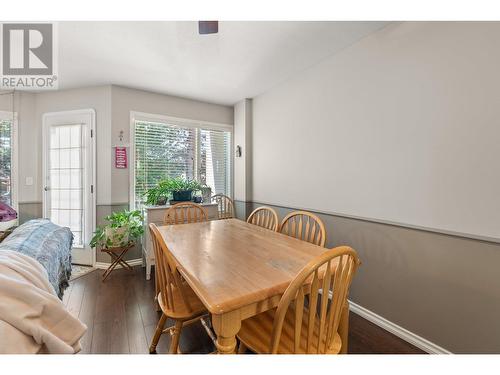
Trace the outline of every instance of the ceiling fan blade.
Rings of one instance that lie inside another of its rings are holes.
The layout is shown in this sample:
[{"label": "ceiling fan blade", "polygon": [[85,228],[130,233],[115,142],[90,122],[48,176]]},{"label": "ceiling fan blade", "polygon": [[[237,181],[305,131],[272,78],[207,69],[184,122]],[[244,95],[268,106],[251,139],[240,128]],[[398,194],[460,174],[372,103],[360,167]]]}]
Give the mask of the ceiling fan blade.
[{"label": "ceiling fan blade", "polygon": [[214,34],[218,33],[218,21],[199,21],[199,34],[203,35],[206,34]]}]

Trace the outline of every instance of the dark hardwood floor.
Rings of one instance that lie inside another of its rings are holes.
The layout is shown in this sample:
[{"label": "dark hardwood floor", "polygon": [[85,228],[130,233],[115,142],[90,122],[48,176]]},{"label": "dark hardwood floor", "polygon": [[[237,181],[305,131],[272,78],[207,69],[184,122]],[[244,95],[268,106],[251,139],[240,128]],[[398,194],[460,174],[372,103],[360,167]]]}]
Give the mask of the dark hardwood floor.
[{"label": "dark hardwood floor", "polygon": [[[132,272],[123,269],[114,271],[105,282],[101,282],[102,269],[92,272],[71,282],[62,300],[71,312],[87,325],[88,330],[82,341],[82,353],[114,353],[135,354],[148,353],[148,348],[159,317],[154,305],[154,280],[146,281],[144,269],[136,266]],[[360,354],[412,354],[423,353],[422,351],[359,316],[350,313],[349,353]],[[212,343],[201,325],[197,323],[183,329],[179,347],[183,353],[209,353],[215,350]],[[168,353],[169,335],[161,336],[157,349],[158,353]]]}]

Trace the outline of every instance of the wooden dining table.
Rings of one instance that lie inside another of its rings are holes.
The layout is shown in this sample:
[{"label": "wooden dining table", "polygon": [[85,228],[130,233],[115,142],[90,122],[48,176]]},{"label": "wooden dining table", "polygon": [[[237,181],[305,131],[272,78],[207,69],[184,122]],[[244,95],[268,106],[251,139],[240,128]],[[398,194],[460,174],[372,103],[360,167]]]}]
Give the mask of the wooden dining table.
[{"label": "wooden dining table", "polygon": [[[324,248],[235,219],[228,219],[197,223],[161,226],[159,230],[167,246],[178,265],[179,272],[194,291],[211,314],[213,327],[217,336],[216,344],[218,352],[222,354],[234,353],[236,348],[236,336],[241,326],[241,321],[268,310],[276,307],[286,288],[301,269],[312,259],[326,250]],[[342,353],[347,353],[349,309],[346,304],[343,309],[339,330],[339,334],[342,340]]]}]

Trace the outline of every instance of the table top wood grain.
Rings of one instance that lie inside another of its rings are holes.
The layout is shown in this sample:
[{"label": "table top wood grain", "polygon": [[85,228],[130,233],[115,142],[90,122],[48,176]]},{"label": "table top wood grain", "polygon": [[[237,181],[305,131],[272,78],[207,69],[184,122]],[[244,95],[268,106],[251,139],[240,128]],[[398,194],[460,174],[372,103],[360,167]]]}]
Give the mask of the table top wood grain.
[{"label": "table top wood grain", "polygon": [[282,294],[291,281],[307,262],[326,250],[321,247],[235,219],[227,219],[200,223],[160,226],[159,230],[167,246],[178,263],[180,272],[212,314],[222,314],[271,297]]}]

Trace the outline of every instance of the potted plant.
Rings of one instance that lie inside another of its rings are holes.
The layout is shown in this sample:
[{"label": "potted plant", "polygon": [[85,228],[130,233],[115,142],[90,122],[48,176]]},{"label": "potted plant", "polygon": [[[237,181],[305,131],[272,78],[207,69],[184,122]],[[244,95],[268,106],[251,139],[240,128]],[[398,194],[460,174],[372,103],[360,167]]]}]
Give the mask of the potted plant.
[{"label": "potted plant", "polygon": [[211,200],[212,193],[211,191],[211,187],[207,185],[205,185],[201,187],[202,202],[210,202]]},{"label": "potted plant", "polygon": [[173,199],[175,201],[191,201],[193,192],[201,189],[202,186],[198,181],[185,179],[181,177],[177,177],[169,180],[169,186],[172,193]]},{"label": "potted plant", "polygon": [[193,192],[202,189],[202,185],[198,181],[186,179],[182,177],[178,177],[174,178],[166,178],[159,181],[156,186],[148,190],[145,194],[146,199],[145,203],[149,205],[164,205],[169,196],[172,196],[174,201],[191,201]]},{"label": "potted plant", "polygon": [[158,182],[156,186],[148,190],[145,194],[145,199],[146,197],[145,203],[148,205],[165,205],[168,199],[171,194],[169,179],[163,179]]},{"label": "potted plant", "polygon": [[142,235],[144,231],[143,226],[143,217],[139,210],[132,211],[124,210],[123,211],[115,212],[104,218],[108,223],[97,228],[89,245],[93,248],[99,246],[102,248],[111,248],[124,247],[137,241]]}]

